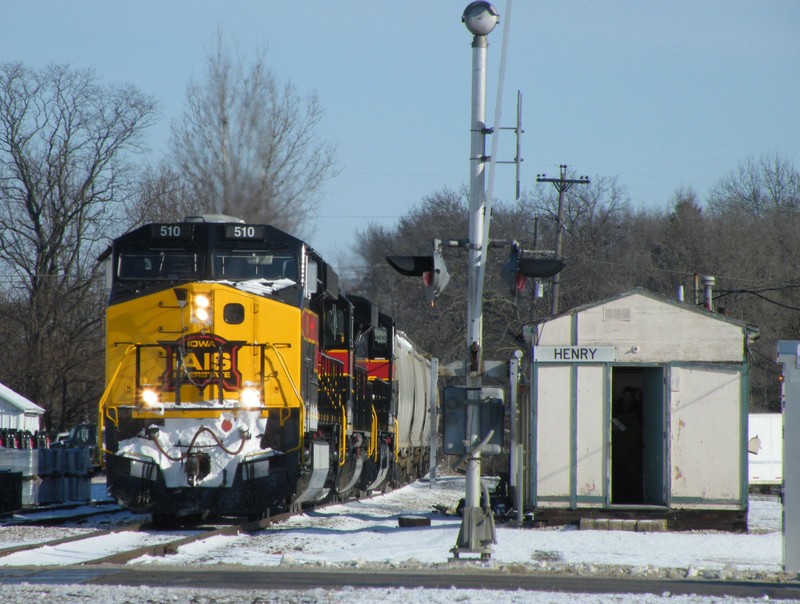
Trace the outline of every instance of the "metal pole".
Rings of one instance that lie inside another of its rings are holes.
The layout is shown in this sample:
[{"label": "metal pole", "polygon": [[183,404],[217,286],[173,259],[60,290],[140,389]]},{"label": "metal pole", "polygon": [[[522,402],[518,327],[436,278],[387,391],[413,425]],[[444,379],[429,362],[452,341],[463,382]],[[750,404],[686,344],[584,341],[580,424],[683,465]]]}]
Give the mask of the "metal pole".
[{"label": "metal pole", "polygon": [[509,362],[509,378],[510,422],[510,438],[511,444],[510,448],[509,471],[509,486],[515,491],[518,485],[517,480],[517,469],[519,462],[517,447],[519,437],[518,422],[518,398],[519,366],[522,355],[522,351],[515,351],[513,356]]},{"label": "metal pole", "polygon": [[520,443],[516,446],[517,452],[517,457],[519,461],[517,472],[517,486],[515,492],[515,500],[516,518],[517,526],[522,526],[524,517],[524,462],[524,445]]},{"label": "metal pole", "polygon": [[438,445],[437,439],[438,431],[437,403],[438,383],[438,368],[439,362],[438,358],[431,359],[430,378],[430,432],[429,445],[430,455],[429,474],[430,484],[434,484],[436,480],[437,451]]},{"label": "metal pole", "polygon": [[800,457],[800,440],[794,436],[800,428],[800,341],[782,340],[777,343],[778,362],[782,365],[782,374],[784,378],[782,385],[783,445],[783,489],[782,493],[783,513],[783,572],[792,573],[800,572],[800,464],[792,463]]},{"label": "metal pole", "polygon": [[467,6],[461,19],[473,36],[471,101],[470,196],[468,255],[468,292],[465,375],[468,389],[466,409],[466,447],[468,458],[466,471],[465,502],[461,527],[456,546],[451,550],[457,559],[460,552],[479,553],[482,558],[488,558],[491,551],[489,543],[494,542],[494,521],[491,510],[481,508],[481,443],[484,437],[480,424],[482,400],[481,393],[482,377],[482,264],[485,260],[483,246],[484,230],[490,218],[486,213],[485,165],[488,158],[485,152],[486,135],[490,132],[486,126],[486,84],[488,35],[499,20],[499,15],[490,2],[474,1]]},{"label": "metal pole", "polygon": [[703,275],[702,280],[704,288],[704,305],[707,310],[713,310],[713,287],[715,284],[715,277],[708,275]]},{"label": "metal pole", "polygon": [[516,127],[515,131],[516,135],[516,146],[514,162],[515,162],[515,200],[519,202],[521,193],[521,164],[522,160],[521,153],[521,134],[523,133],[522,126],[522,95],[521,91],[518,91],[517,98],[517,106]]},{"label": "metal pole", "polygon": [[[562,258],[563,215],[564,211],[564,203],[563,205],[565,186],[558,186],[558,203],[557,226],[555,240],[554,256],[557,260]],[[553,277],[552,291],[551,314],[554,315],[558,314],[558,305],[560,289],[560,272]],[[560,165],[561,175],[561,185],[565,179],[567,165]]]},{"label": "metal pole", "polygon": [[[479,273],[483,255],[482,245],[484,224],[485,194],[486,85],[487,53],[488,44],[486,36],[474,35],[472,45],[472,99],[471,122],[470,183],[469,241],[468,266],[468,319],[466,348],[467,362],[467,386],[477,388],[469,392],[478,398],[467,409],[472,412],[471,433],[466,436],[474,445],[481,440],[479,405],[480,399],[482,352],[482,296],[479,290]],[[465,507],[480,507],[480,487],[481,455],[479,450],[467,460]]]}]

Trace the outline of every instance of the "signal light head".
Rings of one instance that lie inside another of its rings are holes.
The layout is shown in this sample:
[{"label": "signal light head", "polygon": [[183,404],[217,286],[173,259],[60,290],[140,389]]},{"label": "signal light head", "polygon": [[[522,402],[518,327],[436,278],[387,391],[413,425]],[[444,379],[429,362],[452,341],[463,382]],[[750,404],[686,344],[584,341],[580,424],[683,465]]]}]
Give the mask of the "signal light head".
[{"label": "signal light head", "polygon": [[386,260],[396,271],[406,276],[419,276],[431,271],[433,267],[433,259],[429,256],[387,256]]},{"label": "signal light head", "polygon": [[426,297],[432,303],[441,293],[449,282],[450,276],[441,253],[441,240],[435,238],[432,242],[432,251],[430,256],[387,256],[386,259],[393,268],[402,274],[408,276],[422,276],[426,289]]},{"label": "signal light head", "polygon": [[563,260],[552,258],[538,258],[524,257],[524,252],[515,241],[509,256],[501,269],[501,277],[508,287],[511,295],[515,295],[517,291],[523,291],[529,277],[542,279],[552,277],[563,269],[565,265]]},{"label": "signal light head", "polygon": [[508,287],[511,295],[514,296],[519,291],[523,291],[525,284],[526,276],[519,271],[519,255],[520,251],[516,243],[512,247],[511,252],[507,260],[501,268],[501,277]]}]

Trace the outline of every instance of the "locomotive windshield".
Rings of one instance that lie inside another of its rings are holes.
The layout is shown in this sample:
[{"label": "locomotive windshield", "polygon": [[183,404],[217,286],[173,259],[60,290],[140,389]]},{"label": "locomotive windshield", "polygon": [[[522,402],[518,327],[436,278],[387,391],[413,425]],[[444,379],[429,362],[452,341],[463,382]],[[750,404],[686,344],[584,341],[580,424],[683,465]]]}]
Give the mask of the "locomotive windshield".
[{"label": "locomotive windshield", "polygon": [[120,253],[117,275],[120,279],[127,280],[147,281],[168,280],[195,280],[201,277],[203,261],[200,254],[176,250],[163,250],[161,251],[124,251]]},{"label": "locomotive windshield", "polygon": [[376,357],[387,358],[390,352],[389,345],[389,330],[384,326],[377,326],[373,331],[373,356]]},{"label": "locomotive windshield", "polygon": [[213,256],[213,279],[236,281],[258,279],[273,281],[287,279],[297,282],[298,280],[296,259],[294,255],[286,252],[278,253],[274,252],[254,251],[228,250],[215,252]]},{"label": "locomotive windshield", "polygon": [[346,345],[346,341],[347,335],[345,330],[346,326],[346,317],[343,309],[332,305],[326,311],[324,317],[323,345],[326,349],[342,347]]}]

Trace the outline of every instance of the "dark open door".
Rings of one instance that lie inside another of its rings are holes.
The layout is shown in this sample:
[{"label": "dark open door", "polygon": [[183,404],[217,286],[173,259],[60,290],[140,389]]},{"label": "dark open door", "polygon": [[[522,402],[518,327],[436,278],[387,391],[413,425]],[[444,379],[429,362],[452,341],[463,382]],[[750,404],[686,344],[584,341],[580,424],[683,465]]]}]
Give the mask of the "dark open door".
[{"label": "dark open door", "polygon": [[665,471],[666,461],[666,416],[664,402],[664,372],[662,367],[652,367],[643,369],[643,503],[651,505],[666,505]]},{"label": "dark open door", "polygon": [[664,395],[664,367],[614,367],[612,371],[612,393],[613,397],[611,435],[611,504],[665,505],[665,463],[666,457]]}]

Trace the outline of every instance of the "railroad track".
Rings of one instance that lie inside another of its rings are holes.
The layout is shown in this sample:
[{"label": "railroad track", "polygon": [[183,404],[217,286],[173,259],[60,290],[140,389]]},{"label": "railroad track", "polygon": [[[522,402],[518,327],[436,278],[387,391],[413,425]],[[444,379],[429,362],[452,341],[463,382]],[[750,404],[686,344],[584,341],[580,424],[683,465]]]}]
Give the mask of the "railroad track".
[{"label": "railroad track", "polygon": [[81,564],[124,564],[131,560],[147,555],[160,557],[176,553],[181,546],[218,536],[233,536],[245,533],[253,533],[268,527],[276,523],[284,521],[296,513],[287,512],[262,520],[242,522],[220,527],[216,527],[203,530],[195,534],[187,535],[172,541],[150,545],[146,545],[122,552],[112,554],[105,557],[84,562]]},{"label": "railroad track", "polygon": [[78,522],[102,515],[114,515],[127,512],[115,502],[109,501],[93,502],[90,507],[85,506],[66,506],[32,510],[17,513],[4,519],[1,526],[61,526],[74,522]]},{"label": "railroad track", "polygon": [[115,529],[97,530],[86,533],[31,543],[24,543],[16,546],[4,547],[0,552],[0,558],[7,558],[22,552],[30,552],[34,550],[39,550],[52,549],[67,544],[75,544],[81,541],[112,535],[119,532],[126,531],[140,531],[143,525],[135,525],[121,526]]},{"label": "railroad track", "polygon": [[[123,523],[112,528],[99,530],[32,543],[25,543],[0,549],[0,566],[23,566],[42,563],[57,566],[72,565],[121,564],[143,556],[164,556],[176,553],[181,546],[217,536],[228,536],[255,532],[287,519],[295,513],[286,512],[260,520],[236,522],[223,525],[189,527],[173,530],[156,529],[151,522]],[[48,519],[48,525],[52,526],[53,519]]]},{"label": "railroad track", "polygon": [[[6,527],[57,526],[68,526],[72,523],[101,514],[107,514],[111,516],[106,522],[110,527],[70,536],[4,547],[0,546],[0,566],[50,565],[55,566],[95,565],[99,564],[120,565],[143,556],[161,557],[176,553],[180,547],[217,536],[233,536],[245,533],[254,533],[295,516],[341,503],[337,501],[327,501],[312,507],[278,513],[259,520],[236,521],[210,526],[195,525],[166,527],[149,519],[143,522],[131,520],[130,512],[115,504],[105,509],[83,510],[74,514],[64,514],[62,510],[50,510],[51,515],[41,512],[20,515],[12,521],[1,525]],[[113,517],[119,513],[123,519],[115,526]],[[87,552],[97,552],[95,557]]]}]

